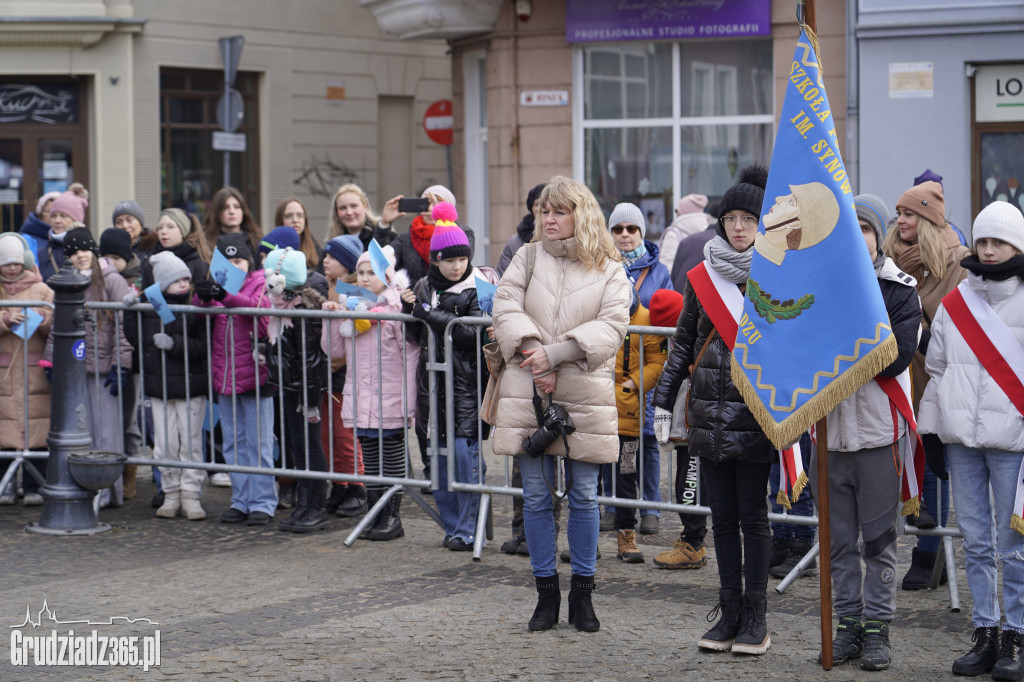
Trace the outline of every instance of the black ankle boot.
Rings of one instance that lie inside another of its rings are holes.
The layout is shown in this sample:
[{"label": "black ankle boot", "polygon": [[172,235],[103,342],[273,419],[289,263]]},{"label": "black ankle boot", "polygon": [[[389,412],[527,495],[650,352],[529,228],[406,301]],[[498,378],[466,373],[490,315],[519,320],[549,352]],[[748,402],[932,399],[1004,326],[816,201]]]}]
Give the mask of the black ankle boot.
[{"label": "black ankle boot", "polygon": [[325,509],[328,514],[332,515],[336,513],[338,509],[347,499],[350,494],[350,486],[346,485],[331,484],[330,494],[326,501]]},{"label": "black ankle boot", "polygon": [[1018,681],[1024,679],[1024,653],[1022,649],[1024,645],[1024,634],[1007,630],[1002,632],[1000,639],[1000,646],[999,657],[991,671],[993,680]]},{"label": "black ankle boot", "polygon": [[[367,490],[367,514],[377,503],[382,495],[381,491],[375,490]],[[368,539],[371,531],[380,523],[382,518],[385,514],[387,510],[382,510],[378,516],[374,519],[372,523],[367,526],[360,535],[360,539]]]},{"label": "black ankle boot", "polygon": [[591,597],[595,585],[594,576],[585,576],[571,575],[571,587],[568,597],[568,622],[575,625],[577,630],[585,632],[595,632],[599,630],[600,623],[594,611]]},{"label": "black ankle boot", "polygon": [[771,647],[771,641],[766,622],[766,609],[767,601],[765,593],[756,595],[744,595],[740,618],[740,628],[731,648],[732,653],[738,653],[758,655],[764,654]]},{"label": "black ankle boot", "polygon": [[[909,591],[926,589],[930,588],[933,569],[937,556],[935,552],[925,552],[915,547],[912,550],[912,563],[902,582],[902,589]],[[946,584],[947,578],[945,566],[943,566],[940,585]]]},{"label": "black ankle boot", "polygon": [[294,526],[307,514],[309,507],[309,492],[307,487],[303,484],[307,481],[300,481],[296,485],[294,510],[290,516],[279,522],[278,527],[281,530],[290,531],[294,530]]},{"label": "black ankle boot", "polygon": [[326,481],[305,480],[299,483],[301,496],[301,489],[306,489],[306,512],[298,519],[282,529],[298,533],[303,533],[325,529],[328,524],[328,516],[325,509],[326,505]]},{"label": "black ankle boot", "polygon": [[560,606],[560,595],[559,578],[557,574],[551,576],[535,577],[538,600],[537,605],[528,625],[529,631],[544,631],[553,628],[558,621]]},{"label": "black ankle boot", "polygon": [[710,623],[719,614],[718,620],[714,626],[702,636],[698,643],[699,648],[715,651],[729,651],[740,630],[740,614],[742,607],[742,597],[739,590],[731,590],[723,588],[720,592],[718,605],[708,614],[707,619]]},{"label": "black ankle boot", "polygon": [[994,627],[979,627],[975,629],[972,639],[975,643],[971,650],[953,663],[952,669],[953,675],[968,676],[978,676],[982,674],[991,672],[999,657],[999,626]]},{"label": "black ankle boot", "polygon": [[404,536],[404,531],[399,514],[402,496],[402,493],[395,493],[390,499],[384,510],[378,518],[378,522],[369,533],[369,539],[377,541],[385,541],[399,538]]},{"label": "black ankle boot", "polygon": [[338,517],[351,517],[360,516],[366,513],[367,509],[367,495],[366,488],[361,485],[350,484],[347,486],[348,492],[346,498],[336,510]]}]

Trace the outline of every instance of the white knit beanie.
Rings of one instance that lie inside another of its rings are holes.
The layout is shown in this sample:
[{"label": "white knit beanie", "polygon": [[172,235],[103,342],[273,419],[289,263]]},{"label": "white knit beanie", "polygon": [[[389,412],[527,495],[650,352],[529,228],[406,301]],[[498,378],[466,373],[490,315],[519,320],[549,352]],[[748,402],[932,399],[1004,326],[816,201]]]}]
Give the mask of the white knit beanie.
[{"label": "white knit beanie", "polygon": [[1007,243],[1024,254],[1024,215],[1012,204],[1002,201],[994,201],[982,209],[974,221],[972,235],[975,245],[980,238],[995,238]]},{"label": "white knit beanie", "polygon": [[616,205],[608,219],[608,224],[609,230],[617,225],[626,224],[633,224],[640,228],[641,237],[645,239],[646,233],[646,225],[642,211],[635,205],[631,203],[620,203]]}]

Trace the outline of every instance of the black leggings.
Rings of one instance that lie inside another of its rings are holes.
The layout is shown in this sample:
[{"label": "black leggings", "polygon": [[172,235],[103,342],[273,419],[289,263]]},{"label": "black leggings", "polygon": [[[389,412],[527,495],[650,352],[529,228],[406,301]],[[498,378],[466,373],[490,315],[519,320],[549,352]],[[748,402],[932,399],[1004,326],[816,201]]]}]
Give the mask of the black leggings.
[{"label": "black leggings", "polygon": [[[766,499],[767,484],[771,466],[769,462],[749,463],[736,460],[715,464],[704,458],[701,462],[702,479],[709,493],[712,513],[712,528],[722,590],[736,595],[745,594],[755,596],[766,594],[771,545]],[[744,534],[741,545],[740,528]]]},{"label": "black leggings", "polygon": [[[359,436],[364,462],[365,476],[380,476],[400,478],[406,476],[406,457],[404,439],[402,432],[380,438],[376,437]],[[381,483],[369,483],[365,486],[369,492],[383,492],[388,486]]]}]

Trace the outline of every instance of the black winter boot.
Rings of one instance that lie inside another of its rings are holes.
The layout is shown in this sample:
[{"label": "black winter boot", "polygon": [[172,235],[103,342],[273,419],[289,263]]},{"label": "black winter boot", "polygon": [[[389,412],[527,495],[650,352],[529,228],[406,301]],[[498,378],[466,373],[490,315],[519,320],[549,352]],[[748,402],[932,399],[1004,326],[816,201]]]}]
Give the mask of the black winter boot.
[{"label": "black winter boot", "polygon": [[341,485],[332,483],[330,489],[330,494],[326,501],[325,509],[328,514],[332,515],[336,513],[339,507],[349,496],[351,487],[347,485]]},{"label": "black winter boot", "polygon": [[328,516],[325,509],[326,503],[326,481],[304,480],[299,483],[300,489],[304,488],[308,491],[306,495],[306,513],[286,527],[282,524],[283,529],[298,533],[303,533],[326,529],[328,524]]},{"label": "black winter boot", "polygon": [[1000,656],[999,627],[979,627],[975,629],[972,639],[975,643],[971,650],[953,663],[952,670],[953,675],[968,676],[978,676],[982,674],[991,672]]},{"label": "black winter boot", "polygon": [[772,536],[771,555],[769,565],[769,569],[777,566],[784,561],[789,553],[789,546],[792,538],[780,538]]},{"label": "black winter boot", "polygon": [[402,496],[401,492],[394,494],[390,499],[387,506],[378,519],[378,522],[370,532],[369,539],[376,541],[385,541],[403,537],[404,533],[399,514]]},{"label": "black winter boot", "polygon": [[742,608],[740,614],[740,629],[731,647],[732,653],[763,655],[771,647],[771,641],[766,622],[766,614],[767,598],[765,594],[753,595],[744,595]]},{"label": "black winter boot", "polygon": [[[937,553],[931,552],[925,552],[915,547],[912,551],[912,563],[902,582],[902,589],[909,591],[927,589],[931,587],[931,579],[934,565],[937,557]],[[939,585],[947,584],[947,574],[944,566]]]},{"label": "black winter boot", "polygon": [[568,597],[568,623],[576,626],[577,630],[584,632],[597,632],[600,628],[600,623],[594,611],[591,597],[595,585],[594,576],[581,576],[573,574],[571,578],[571,587]]},{"label": "black winter boot", "polygon": [[309,489],[304,485],[307,481],[303,480],[296,484],[295,506],[291,515],[278,523],[278,529],[288,531],[293,531],[296,524],[308,513],[310,500],[309,495]]},{"label": "black winter boot", "polygon": [[[856,619],[848,617],[840,617],[832,644],[833,664],[837,665],[855,658],[860,658],[863,652],[863,645],[864,629],[862,624]],[[819,652],[816,662],[821,663],[821,655]]]},{"label": "black winter boot", "polygon": [[[374,527],[381,523],[382,518],[386,513],[386,509],[383,509],[370,525],[368,525],[360,535],[360,539],[368,539]],[[367,513],[377,504],[382,494],[382,492],[378,490],[367,490]]]},{"label": "black winter boot", "polygon": [[363,485],[349,484],[347,487],[347,495],[345,499],[336,510],[338,517],[351,517],[360,516],[366,513],[367,509],[367,494],[366,489]]},{"label": "black winter boot", "polygon": [[992,669],[992,680],[1019,681],[1024,679],[1024,652],[1022,648],[1024,644],[1024,634],[1006,630],[1001,633],[999,658]]},{"label": "black winter boot", "polygon": [[891,648],[889,636],[889,624],[883,621],[867,620],[864,625],[863,649],[860,666],[862,670],[877,671],[888,669],[891,661]]},{"label": "black winter boot", "polygon": [[[790,543],[788,549],[787,554],[779,564],[770,568],[769,575],[774,578],[783,579],[792,571],[808,552],[812,549],[813,545],[811,541],[793,538]],[[797,574],[797,578],[807,577],[813,575],[817,572],[817,564],[815,559],[810,564]]]},{"label": "black winter boot", "polygon": [[715,617],[719,616],[717,623],[699,639],[698,648],[715,651],[729,651],[739,632],[740,626],[740,615],[742,604],[742,597],[738,590],[733,590],[722,588],[720,592],[719,603],[707,615],[708,622],[714,621]]},{"label": "black winter boot", "polygon": [[537,606],[528,624],[529,631],[543,631],[551,629],[557,624],[560,610],[560,595],[559,578],[557,574],[551,576],[535,577],[536,587],[538,594]]}]

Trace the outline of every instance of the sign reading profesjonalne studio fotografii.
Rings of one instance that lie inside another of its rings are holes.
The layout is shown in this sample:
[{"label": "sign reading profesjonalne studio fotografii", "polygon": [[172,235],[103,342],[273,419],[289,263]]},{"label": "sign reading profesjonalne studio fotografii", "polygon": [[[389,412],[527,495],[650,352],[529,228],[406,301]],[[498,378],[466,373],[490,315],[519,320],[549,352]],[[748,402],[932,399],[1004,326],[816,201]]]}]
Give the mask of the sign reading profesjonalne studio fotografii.
[{"label": "sign reading profesjonalne studio fotografii", "polygon": [[770,0],[661,0],[657,2],[643,2],[639,0],[566,0],[566,41],[571,42],[587,42],[732,37],[770,36]]}]

